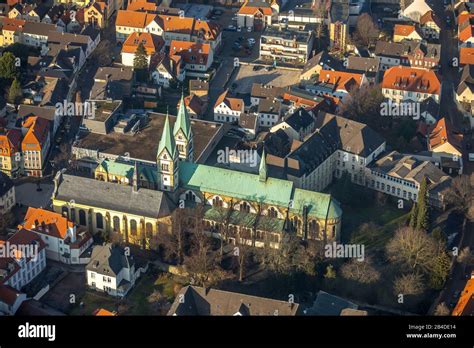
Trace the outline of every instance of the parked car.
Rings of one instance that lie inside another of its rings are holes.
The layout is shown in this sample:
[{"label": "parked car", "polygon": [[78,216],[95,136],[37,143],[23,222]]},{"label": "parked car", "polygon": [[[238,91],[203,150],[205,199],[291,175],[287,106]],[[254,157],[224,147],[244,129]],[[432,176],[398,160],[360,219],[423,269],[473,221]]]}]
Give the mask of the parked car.
[{"label": "parked car", "polygon": [[252,28],[251,27],[247,27],[247,30],[248,32],[252,32]]},{"label": "parked car", "polygon": [[256,42],[254,38],[248,38],[247,40],[249,44],[255,44]]},{"label": "parked car", "polygon": [[237,29],[234,25],[230,25],[226,28],[231,31],[235,31]]},{"label": "parked car", "polygon": [[240,28],[239,26],[237,29],[237,32],[241,32],[242,30],[241,26]]}]

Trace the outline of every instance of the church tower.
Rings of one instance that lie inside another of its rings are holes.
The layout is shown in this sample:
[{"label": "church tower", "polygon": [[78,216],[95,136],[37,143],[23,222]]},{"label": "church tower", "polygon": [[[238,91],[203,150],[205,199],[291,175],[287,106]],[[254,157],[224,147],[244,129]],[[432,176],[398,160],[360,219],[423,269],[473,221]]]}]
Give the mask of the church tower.
[{"label": "church tower", "polygon": [[160,189],[164,191],[168,191],[172,192],[175,191],[179,184],[178,173],[179,157],[176,145],[169,123],[169,118],[167,114],[157,153],[157,168],[159,176]]},{"label": "church tower", "polygon": [[173,133],[179,154],[180,160],[185,160],[193,163],[194,157],[193,134],[191,127],[190,119],[188,114],[184,100],[184,97],[182,93],[176,121],[174,125]]}]

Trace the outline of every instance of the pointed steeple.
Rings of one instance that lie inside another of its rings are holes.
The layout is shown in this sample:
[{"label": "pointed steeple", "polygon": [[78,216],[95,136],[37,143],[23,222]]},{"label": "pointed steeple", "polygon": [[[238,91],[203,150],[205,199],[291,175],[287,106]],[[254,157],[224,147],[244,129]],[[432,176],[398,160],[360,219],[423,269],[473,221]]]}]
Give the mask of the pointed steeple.
[{"label": "pointed steeple", "polygon": [[172,133],[171,134],[171,129],[169,123],[169,118],[167,113],[163,131],[159,145],[157,155],[158,156],[159,156],[165,148],[173,158],[176,154],[176,146],[174,137]]},{"label": "pointed steeple", "polygon": [[267,178],[267,173],[266,158],[265,151],[263,148],[261,159],[259,170],[259,181],[264,182],[266,182]]},{"label": "pointed steeple", "polygon": [[189,117],[186,106],[184,100],[184,94],[182,93],[176,121],[174,125],[173,134],[173,135],[177,136],[176,135],[180,129],[181,129],[185,137],[189,140],[190,138],[191,126]]}]

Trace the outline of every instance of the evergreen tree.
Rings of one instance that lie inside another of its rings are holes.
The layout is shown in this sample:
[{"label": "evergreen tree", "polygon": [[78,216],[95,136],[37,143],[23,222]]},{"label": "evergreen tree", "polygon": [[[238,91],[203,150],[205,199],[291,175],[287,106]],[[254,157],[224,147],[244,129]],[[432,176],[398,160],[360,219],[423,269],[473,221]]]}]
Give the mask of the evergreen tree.
[{"label": "evergreen tree", "polygon": [[428,185],[426,177],[424,177],[421,183],[418,197],[417,212],[417,219],[416,228],[422,230],[427,231],[429,227],[429,207],[427,199],[428,199]]},{"label": "evergreen tree", "polygon": [[418,214],[417,204],[414,202],[412,206],[412,208],[410,212],[410,216],[409,225],[411,228],[416,228],[417,220],[417,212]]},{"label": "evergreen tree", "polygon": [[134,59],[133,63],[134,65],[134,69],[136,72],[137,76],[137,80],[142,82],[146,82],[147,78],[147,74],[148,64],[147,54],[144,46],[142,42],[140,42],[137,48]]},{"label": "evergreen tree", "polygon": [[18,104],[22,96],[21,84],[17,78],[15,78],[12,83],[9,90],[8,95],[8,102],[12,104]]},{"label": "evergreen tree", "polygon": [[17,68],[15,64],[16,59],[14,55],[10,52],[5,52],[0,58],[0,78],[5,79],[12,79],[16,78],[18,73]]}]

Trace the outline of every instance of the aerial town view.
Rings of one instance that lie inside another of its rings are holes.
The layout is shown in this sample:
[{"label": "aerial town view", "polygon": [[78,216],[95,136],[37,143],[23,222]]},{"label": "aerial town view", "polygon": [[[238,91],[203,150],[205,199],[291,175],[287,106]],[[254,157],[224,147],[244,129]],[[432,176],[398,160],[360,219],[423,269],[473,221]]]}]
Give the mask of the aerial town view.
[{"label": "aerial town view", "polygon": [[[0,318],[43,316],[68,317],[127,316],[251,316],[354,317],[351,322],[370,317],[445,317],[444,323],[474,315],[474,0],[1,0],[0,13]],[[436,333],[447,344],[456,331],[453,325]],[[18,337],[38,337],[29,323],[18,331]]]}]

